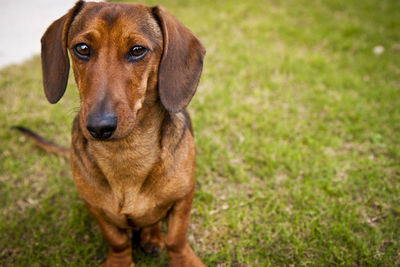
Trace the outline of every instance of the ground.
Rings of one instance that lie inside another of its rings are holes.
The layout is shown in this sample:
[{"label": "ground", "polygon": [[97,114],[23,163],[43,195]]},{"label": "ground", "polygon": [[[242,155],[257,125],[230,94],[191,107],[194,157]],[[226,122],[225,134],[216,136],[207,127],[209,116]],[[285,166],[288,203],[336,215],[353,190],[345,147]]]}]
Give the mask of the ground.
[{"label": "ground", "polygon": [[[184,1],[170,0],[162,4],[199,36],[207,50],[204,72],[197,92],[189,108],[194,124],[198,155],[196,192],[188,238],[194,249],[208,266],[400,266],[400,260],[400,42],[399,1],[381,0],[311,0]],[[44,152],[9,128],[13,125],[24,125],[63,145],[68,145],[71,122],[79,107],[75,83],[71,80],[65,97],[56,105],[47,104],[42,91],[40,59],[36,57],[22,65],[9,67],[0,72],[0,266],[95,266],[105,260],[107,247],[93,220],[88,214],[73,184],[68,160]],[[138,267],[168,265],[165,252],[160,258],[152,258],[138,251],[133,255]],[[157,1],[143,2],[154,6]]]}]

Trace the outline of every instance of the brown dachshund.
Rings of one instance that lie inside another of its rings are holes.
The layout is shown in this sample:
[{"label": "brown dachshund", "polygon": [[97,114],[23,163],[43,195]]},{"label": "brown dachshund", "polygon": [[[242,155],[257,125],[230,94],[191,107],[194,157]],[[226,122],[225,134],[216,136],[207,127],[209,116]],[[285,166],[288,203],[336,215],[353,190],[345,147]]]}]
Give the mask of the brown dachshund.
[{"label": "brown dachshund", "polygon": [[[53,23],[42,37],[42,63],[44,90],[49,103],[56,103],[65,93],[69,72],[69,52],[80,96],[80,110],[74,121],[72,131],[72,147],[69,151],[48,143],[25,128],[18,128],[46,149],[70,155],[74,181],[89,211],[98,223],[100,230],[110,247],[107,259],[102,266],[133,266],[131,241],[132,231],[140,231],[141,246],[148,252],[159,252],[165,246],[172,266],[205,266],[193,251],[186,238],[195,186],[195,146],[190,118],[185,109],[195,92],[201,75],[205,50],[199,39],[173,16],[162,7],[148,7],[137,4],[87,3],[79,1],[68,13]],[[160,227],[165,217],[168,229],[164,239]]]}]

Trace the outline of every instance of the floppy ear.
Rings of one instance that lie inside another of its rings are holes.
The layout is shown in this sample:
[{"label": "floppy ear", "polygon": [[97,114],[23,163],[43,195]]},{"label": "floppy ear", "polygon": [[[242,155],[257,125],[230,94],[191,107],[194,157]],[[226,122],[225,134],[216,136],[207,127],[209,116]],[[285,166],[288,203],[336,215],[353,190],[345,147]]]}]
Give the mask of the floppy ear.
[{"label": "floppy ear", "polygon": [[42,70],[44,90],[46,96],[49,102],[53,104],[59,101],[59,100],[63,95],[67,86],[70,64],[67,49],[67,37],[69,28],[74,18],[81,9],[84,3],[83,1],[78,1],[72,9],[68,13],[51,24],[42,37],[41,42],[41,52]]},{"label": "floppy ear", "polygon": [[171,112],[178,112],[182,110],[188,105],[196,90],[201,74],[203,66],[203,59],[205,54],[205,50],[199,39],[187,28],[172,15],[162,7],[158,6],[153,7],[153,13],[159,21],[163,36],[163,53],[159,67],[158,82],[158,88],[161,102],[166,109]]}]

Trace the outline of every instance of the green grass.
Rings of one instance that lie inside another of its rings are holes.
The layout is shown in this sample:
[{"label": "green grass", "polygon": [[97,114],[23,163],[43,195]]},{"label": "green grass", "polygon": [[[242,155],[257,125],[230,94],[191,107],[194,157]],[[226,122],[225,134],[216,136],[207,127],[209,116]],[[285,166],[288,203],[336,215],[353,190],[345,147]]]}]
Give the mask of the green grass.
[{"label": "green grass", "polygon": [[[207,49],[205,68],[198,91],[189,108],[194,122],[198,154],[197,167],[197,189],[188,238],[207,266],[400,266],[400,38],[399,1],[381,0],[352,0],[218,1],[170,0],[162,3],[199,36]],[[42,91],[40,61],[36,57],[20,66],[11,66],[0,73],[0,266],[95,266],[106,258],[107,247],[94,222],[88,214],[74,186],[68,161],[42,151],[8,128],[19,123],[38,131],[48,138],[65,145],[69,142],[70,125],[79,104],[75,83],[71,81],[65,97],[56,105],[47,104]],[[135,251],[134,259],[138,266],[158,266],[168,264],[165,252],[161,258],[152,258]],[[382,54],[374,54],[373,49],[379,45],[385,47]],[[144,3],[155,5],[155,0]]]}]

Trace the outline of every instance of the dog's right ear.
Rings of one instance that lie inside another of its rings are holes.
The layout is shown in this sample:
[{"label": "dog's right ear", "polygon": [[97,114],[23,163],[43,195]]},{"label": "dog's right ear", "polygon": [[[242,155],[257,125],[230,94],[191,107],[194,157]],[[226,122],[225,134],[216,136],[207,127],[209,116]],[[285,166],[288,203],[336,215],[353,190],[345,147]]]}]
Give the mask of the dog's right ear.
[{"label": "dog's right ear", "polygon": [[68,13],[52,23],[41,38],[41,52],[42,70],[44,90],[46,96],[49,102],[53,104],[58,102],[65,92],[68,80],[70,64],[67,49],[67,39],[69,28],[73,20],[82,8],[84,4],[84,1],[78,1],[72,9]]},{"label": "dog's right ear", "polygon": [[203,65],[203,61],[206,51],[199,39],[187,28],[170,13],[161,6],[157,6],[152,8],[153,13],[159,22],[163,37],[163,54],[160,63],[158,77],[158,88],[161,102],[168,111],[174,113],[182,111],[189,103],[195,92],[201,76]]}]

